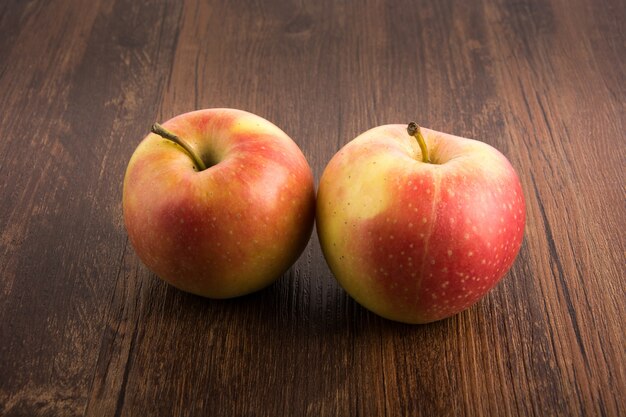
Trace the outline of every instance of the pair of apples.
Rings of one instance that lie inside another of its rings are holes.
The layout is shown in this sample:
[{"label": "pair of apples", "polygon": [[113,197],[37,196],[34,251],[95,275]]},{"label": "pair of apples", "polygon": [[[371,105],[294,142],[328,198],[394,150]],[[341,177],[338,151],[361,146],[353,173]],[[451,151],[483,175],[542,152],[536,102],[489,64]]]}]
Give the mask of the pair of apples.
[{"label": "pair of apples", "polygon": [[234,109],[208,109],[182,114],[153,129],[132,155],[124,179],[123,209],[126,228],[137,255],[152,272],[181,290],[212,298],[234,297],[256,291],[272,283],[294,263],[307,245],[315,218],[323,254],[338,282],[359,304],[386,318],[407,323],[424,323],[446,318],[468,308],[486,294],[509,270],[521,246],[525,221],[525,204],[519,179],[508,160],[494,148],[481,142],[421,128],[414,124],[378,126],[362,134],[345,146],[329,162],[321,178],[316,200],[313,174],[301,150],[281,129],[257,115]]}]

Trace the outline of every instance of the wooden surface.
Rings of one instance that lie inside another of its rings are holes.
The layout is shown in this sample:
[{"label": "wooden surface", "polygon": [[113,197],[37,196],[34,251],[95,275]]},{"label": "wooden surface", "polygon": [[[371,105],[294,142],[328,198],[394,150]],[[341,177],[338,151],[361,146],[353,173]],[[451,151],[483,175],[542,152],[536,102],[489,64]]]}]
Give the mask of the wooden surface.
[{"label": "wooden surface", "polygon": [[[626,5],[622,0],[292,1],[56,1],[6,0],[0,6],[0,416],[544,416],[623,416],[626,411],[625,331],[626,213],[625,195]],[[512,270],[497,288],[474,307],[450,319],[428,325],[410,326],[384,320],[362,309],[339,288],[324,262],[315,233],[299,262],[272,287],[240,299],[213,301],[182,293],[161,282],[140,263],[128,241],[121,215],[121,183],[130,155],[151,124],[196,108],[233,107],[255,112],[279,125],[300,145],[318,177],[335,151],[362,131],[381,124],[418,120],[423,126],[485,141],[501,150],[519,172],[528,205],[524,245]]]}]

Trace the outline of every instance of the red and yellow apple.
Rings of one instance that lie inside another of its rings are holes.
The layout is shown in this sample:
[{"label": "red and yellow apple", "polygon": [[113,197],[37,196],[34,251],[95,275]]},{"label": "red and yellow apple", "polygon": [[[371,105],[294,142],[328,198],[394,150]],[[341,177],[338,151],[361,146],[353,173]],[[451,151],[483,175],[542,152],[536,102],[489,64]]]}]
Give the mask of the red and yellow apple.
[{"label": "red and yellow apple", "polygon": [[292,265],[306,246],[313,228],[315,204],[313,176],[310,167],[298,146],[277,126],[254,114],[234,109],[208,109],[183,114],[153,128],[153,132],[140,143],[130,160],[124,180],[123,207],[125,225],[132,244],[143,263],[159,277],[182,290],[211,298],[225,298],[239,296],[261,289],[274,281]]},{"label": "red and yellow apple", "polygon": [[522,243],[525,221],[525,203],[519,179],[508,160],[498,150],[481,142],[410,125],[382,125],[365,132],[342,148],[330,161],[321,178],[317,198],[317,229],[324,255],[338,282],[361,305],[385,318],[408,323],[425,323],[449,317],[471,306],[487,293],[510,269]]}]

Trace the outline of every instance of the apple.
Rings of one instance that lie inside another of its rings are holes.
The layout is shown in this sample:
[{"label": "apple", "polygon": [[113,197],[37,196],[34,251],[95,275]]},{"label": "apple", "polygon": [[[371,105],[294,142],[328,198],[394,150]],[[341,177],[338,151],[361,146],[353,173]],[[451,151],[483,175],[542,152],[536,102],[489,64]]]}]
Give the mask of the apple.
[{"label": "apple", "polygon": [[519,179],[508,160],[497,150],[482,142],[418,127],[413,123],[407,125],[387,125],[374,128],[360,135],[341,149],[331,160],[323,172],[318,189],[316,218],[321,247],[331,270],[341,286],[361,305],[385,318],[408,323],[426,323],[449,317],[466,309],[483,297],[510,269],[522,243],[525,221],[525,203]]},{"label": "apple", "polygon": [[158,276],[181,290],[211,298],[229,298],[253,292],[272,283],[293,264],[307,245],[313,226],[315,206],[315,195],[312,171],[300,149],[281,129],[257,115],[234,109],[206,109],[180,115],[154,128],[138,146],[131,158],[124,178],[123,197],[124,222],[131,242],[140,260]]}]

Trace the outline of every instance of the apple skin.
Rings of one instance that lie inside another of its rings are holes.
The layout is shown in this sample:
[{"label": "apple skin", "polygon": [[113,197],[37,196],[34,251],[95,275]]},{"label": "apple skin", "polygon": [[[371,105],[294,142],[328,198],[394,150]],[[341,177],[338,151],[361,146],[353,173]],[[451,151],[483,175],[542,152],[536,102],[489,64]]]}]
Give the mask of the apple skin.
[{"label": "apple skin", "polygon": [[233,109],[206,109],[183,114],[163,123],[164,127],[188,143],[210,167],[198,172],[191,158],[178,144],[151,133],[138,146],[131,158],[125,175],[123,193],[123,209],[125,225],[132,244],[141,261],[158,276],[181,290],[211,298],[229,298],[253,292],[271,284],[295,262],[308,243],[314,222],[315,196],[313,177],[310,167],[298,146],[280,129],[265,119],[250,113]]},{"label": "apple skin", "polygon": [[317,198],[316,222],[322,250],[331,270],[342,287],[361,305],[385,318],[406,323],[427,323],[451,316],[471,306],[487,293],[510,269],[522,243],[525,221],[525,203],[519,179],[508,160],[494,148],[484,143],[427,129],[421,129],[433,163],[423,163],[418,141],[407,133],[406,125],[387,125],[374,128],[362,134],[342,148],[330,161],[321,177]]}]

